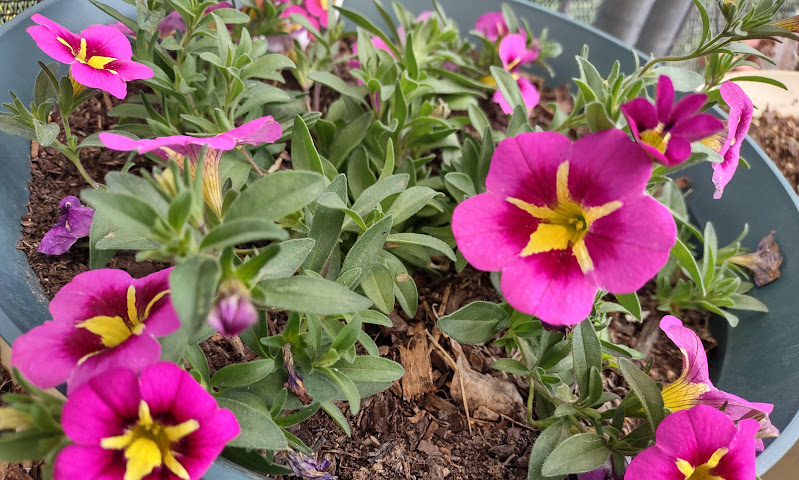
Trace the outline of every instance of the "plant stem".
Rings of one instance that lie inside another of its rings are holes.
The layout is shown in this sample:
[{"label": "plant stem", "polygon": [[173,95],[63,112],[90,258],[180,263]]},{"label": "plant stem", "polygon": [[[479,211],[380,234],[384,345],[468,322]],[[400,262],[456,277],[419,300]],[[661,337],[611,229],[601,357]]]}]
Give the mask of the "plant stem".
[{"label": "plant stem", "polygon": [[246,149],[239,145],[238,149],[240,153],[242,153],[249,162],[251,165],[260,176],[264,175],[263,171],[260,169],[253,159],[246,150]]}]

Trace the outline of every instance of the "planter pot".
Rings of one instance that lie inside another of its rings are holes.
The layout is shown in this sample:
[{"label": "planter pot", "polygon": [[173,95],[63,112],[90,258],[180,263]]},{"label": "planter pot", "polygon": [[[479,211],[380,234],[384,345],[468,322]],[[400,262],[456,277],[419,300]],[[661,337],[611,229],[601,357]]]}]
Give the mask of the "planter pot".
[{"label": "planter pot", "polygon": [[[799,262],[793,257],[799,250],[799,201],[772,163],[754,142],[747,140],[741,152],[751,166],[751,170],[741,170],[731,183],[721,200],[712,200],[711,166],[702,165],[686,172],[693,180],[693,192],[688,199],[691,212],[699,225],[712,220],[722,245],[737,237],[746,222],[751,232],[746,244],[753,248],[761,236],[774,229],[785,256],[780,280],[753,293],[771,309],[768,314],[741,312],[739,326],[731,330],[721,321],[715,323],[715,334],[720,343],[711,356],[711,374],[718,387],[753,401],[775,403],[772,422],[783,432],[758,458],[758,474],[764,474],[783,456],[799,437],[799,314],[793,305],[793,297],[799,289]],[[23,254],[15,248],[19,238],[21,216],[25,213],[28,196],[26,185],[30,177],[28,141],[0,134],[0,204],[5,208],[0,220],[0,264],[5,265],[0,274],[0,335],[11,344],[20,334],[48,320],[47,301]],[[35,61],[47,59],[24,30],[31,25],[30,15],[38,12],[75,31],[94,23],[108,23],[111,19],[84,0],[48,0],[0,28],[0,42],[8,48],[0,49],[0,65],[8,66],[0,77],[0,92],[15,91],[25,103],[30,101],[32,82],[39,68]],[[585,43],[591,46],[590,57],[601,73],[607,73],[616,59],[622,61],[622,68],[630,71],[634,63],[634,51],[601,32],[576,23],[561,15],[517,0],[510,0],[518,16],[526,18],[535,33],[547,27],[553,38],[563,43],[564,53],[550,63],[557,73],[550,85],[561,85],[578,75],[574,58]],[[465,33],[485,10],[499,10],[499,3],[476,0],[438,0]],[[221,459],[213,465],[206,477],[217,479],[263,478]],[[347,0],[347,6],[374,19],[378,17],[371,0]],[[403,5],[415,12],[431,9],[431,0],[404,0]],[[132,17],[135,13],[131,6],[119,0],[106,1]]]}]

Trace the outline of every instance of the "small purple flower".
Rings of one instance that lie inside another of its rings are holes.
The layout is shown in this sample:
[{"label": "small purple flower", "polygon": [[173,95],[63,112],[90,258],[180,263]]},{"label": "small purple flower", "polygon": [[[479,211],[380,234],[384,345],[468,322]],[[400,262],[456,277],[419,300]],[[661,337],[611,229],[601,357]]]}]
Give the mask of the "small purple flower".
[{"label": "small purple flower", "polygon": [[484,35],[489,41],[494,42],[510,33],[507,25],[501,12],[487,12],[477,19],[475,26],[475,29]]},{"label": "small purple flower", "polygon": [[698,405],[688,410],[678,411],[667,416],[657,428],[655,445],[643,451],[633,459],[625,473],[625,480],[752,480],[756,477],[754,438],[759,423],[751,419],[742,420],[736,425],[723,413],[712,407],[704,405]]},{"label": "small purple flower", "polygon": [[68,196],[61,200],[59,207],[63,213],[59,218],[55,226],[48,231],[43,238],[38,248],[38,252],[49,255],[59,255],[64,253],[69,250],[71,246],[75,244],[78,239],[89,235],[94,214],[94,210],[85,206],[81,206],[80,200],[74,196]]},{"label": "small purple flower", "polygon": [[326,459],[320,461],[303,453],[288,449],[286,455],[289,467],[291,468],[295,475],[308,480],[336,480],[337,477],[325,471],[332,465],[330,461]]},{"label": "small purple flower", "polygon": [[739,163],[741,147],[750,127],[753,113],[753,103],[740,86],[731,81],[727,81],[720,88],[721,97],[730,108],[726,129],[726,140],[718,153],[725,159],[720,163],[714,163],[712,167],[714,172],[712,178],[715,188],[714,199],[720,199],[725,187],[733,177]]},{"label": "small purple flower", "polygon": [[143,479],[178,480],[200,479],[228,442],[239,434],[240,428],[234,415],[228,410],[219,408],[215,399],[185,371],[171,363],[162,362],[146,367],[139,378],[135,372],[126,368],[117,368],[98,375],[70,394],[63,410],[62,421],[64,433],[73,442],[58,453],[54,467],[54,478],[77,480],[139,480]]},{"label": "small purple flower", "polygon": [[[48,306],[53,320],[36,327],[21,336],[13,343],[11,363],[32,383],[41,388],[54,387],[66,381],[69,392],[96,375],[113,368],[122,366],[138,371],[158,361],[161,353],[160,345],[155,336],[166,336],[180,327],[180,321],[170,299],[169,280],[171,268],[156,272],[140,279],[134,279],[125,271],[113,269],[96,269],[79,274],[69,283],[60,289]],[[41,356],[46,351],[46,360]]]},{"label": "small purple flower", "polygon": [[675,93],[672,82],[667,76],[661,75],[658,80],[656,96],[656,105],[652,105],[647,99],[638,97],[620,107],[634,137],[653,159],[667,166],[674,166],[686,160],[691,154],[691,143],[704,139],[723,129],[723,125],[720,120],[709,114],[697,113],[708,98],[703,94],[689,94],[674,104]]},{"label": "small purple flower", "polygon": [[249,292],[238,280],[234,280],[220,287],[220,297],[213,306],[208,318],[208,323],[220,333],[227,337],[235,336],[256,323],[258,318],[258,312],[249,299]]}]

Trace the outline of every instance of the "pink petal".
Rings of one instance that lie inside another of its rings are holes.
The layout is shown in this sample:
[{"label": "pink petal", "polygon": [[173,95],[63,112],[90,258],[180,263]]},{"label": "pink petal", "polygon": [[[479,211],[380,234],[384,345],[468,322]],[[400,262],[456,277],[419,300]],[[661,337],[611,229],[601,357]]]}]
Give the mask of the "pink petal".
[{"label": "pink petal", "polygon": [[320,0],[305,0],[304,5],[310,14],[317,18],[322,27],[328,27],[328,10],[322,6]]},{"label": "pink petal", "polygon": [[88,357],[73,369],[68,380],[68,394],[94,377],[107,371],[119,368],[123,368],[138,372],[158,361],[161,353],[160,343],[150,335],[144,333],[140,335],[132,335],[116,347],[106,348],[99,353]]},{"label": "pink petal", "polygon": [[174,364],[166,362],[160,362],[145,368],[141,375],[141,398],[148,404],[153,415],[169,412],[170,416],[177,424],[192,419],[202,419],[212,415],[218,408],[216,401],[203,387],[192,378],[190,374]]},{"label": "pink petal", "polygon": [[737,84],[729,81],[723,84],[720,90],[723,99],[730,107],[730,112],[728,120],[728,126],[731,130],[727,136],[727,140],[721,151],[725,160],[720,164],[713,164],[713,175],[712,180],[716,188],[713,198],[720,198],[725,187],[734,175],[740,159],[740,149],[748,132],[751,122],[753,111],[753,106],[751,100]]},{"label": "pink petal", "polygon": [[78,206],[70,208],[68,215],[70,233],[76,238],[81,238],[89,235],[94,214],[94,210],[88,207]]},{"label": "pink petal", "polygon": [[127,310],[126,297],[127,287],[132,284],[132,279],[127,272],[115,269],[98,269],[81,273],[74,277],[72,281],[60,289],[49,305],[49,309],[55,321],[64,323],[71,326],[98,315],[126,315]]},{"label": "pink petal", "polygon": [[681,137],[690,142],[701,140],[723,130],[724,126],[721,120],[709,114],[701,114],[679,121],[670,131],[671,135]]},{"label": "pink petal", "polygon": [[228,410],[218,409],[213,415],[205,418],[201,421],[199,429],[184,439],[179,448],[183,454],[180,458],[181,463],[192,478],[200,478],[221,452],[227,442],[236,437],[240,431],[238,423],[234,415]]},{"label": "pink petal", "polygon": [[676,123],[686,118],[693,116],[703,106],[707,99],[705,94],[698,93],[696,94],[690,94],[685,96],[678,101],[671,113],[670,123]]},{"label": "pink petal", "polygon": [[755,444],[755,440],[754,436],[759,427],[758,421],[748,419],[740,421],[737,426],[738,431],[730,444],[729,452],[723,456],[720,463],[714,471],[714,474],[728,480],[749,480],[756,477]]},{"label": "pink petal", "polygon": [[634,457],[625,472],[624,480],[685,480],[685,475],[682,474],[677,467],[675,458],[665,452],[656,445],[645,450]]},{"label": "pink petal", "polygon": [[[72,334],[74,329],[64,323],[52,321],[48,321],[43,324],[34,328],[21,336],[14,342],[12,352],[11,365],[19,369],[22,374],[33,384],[41,388],[49,388],[57,386],[66,381],[79,359],[84,355],[94,350],[90,348],[85,351],[75,351],[75,348],[66,348],[63,341]],[[47,361],[42,363],[42,352],[47,352]],[[87,331],[88,335],[94,335]]]},{"label": "pink petal", "polygon": [[127,86],[124,80],[118,75],[106,70],[97,69],[85,64],[78,62],[73,62],[71,69],[72,75],[76,82],[88,87],[101,89],[120,99],[124,99],[127,94]]},{"label": "pink petal", "polygon": [[521,76],[517,81],[523,100],[528,111],[532,110],[536,106],[537,106],[540,100],[540,95],[535,85],[531,81]]},{"label": "pink petal", "polygon": [[133,54],[129,39],[121,32],[117,29],[106,25],[92,25],[80,33],[87,41],[87,60],[93,56],[101,56],[114,58],[118,60],[130,60]]},{"label": "pink petal", "polygon": [[74,235],[67,228],[59,219],[59,223],[49,230],[42,239],[36,251],[48,255],[60,255],[68,251],[76,242],[79,237]]},{"label": "pink petal", "polygon": [[739,163],[740,145],[735,151],[731,148],[724,154],[724,160],[720,163],[716,163],[712,164],[713,171],[712,180],[715,187],[714,199],[720,199],[727,184],[730,182],[736,171]]},{"label": "pink petal", "polygon": [[658,122],[656,110],[650,102],[643,98],[638,97],[621,106],[621,111],[625,117],[635,138],[639,139],[640,132],[649,129],[653,129],[657,126]]},{"label": "pink petal", "polygon": [[98,446],[87,446],[69,445],[60,452],[55,460],[54,471],[54,478],[76,480],[119,480],[125,476],[126,464],[123,457],[116,451],[104,449]]},{"label": "pink petal", "polygon": [[[75,61],[75,53],[80,45],[80,36],[70,31],[53,21],[39,14],[34,14],[30,19],[41,26],[28,27],[27,31],[33,38],[39,47],[48,55],[54,59],[63,63],[70,64]],[[58,41],[58,36],[71,45],[71,48]]]},{"label": "pink petal", "polygon": [[280,124],[274,120],[272,116],[265,116],[246,123],[223,134],[222,135],[232,138],[237,145],[247,144],[248,145],[258,145],[262,143],[271,143],[282,137],[282,128]]},{"label": "pink petal", "polygon": [[[658,160],[667,166],[674,166],[684,161],[690,157],[691,153],[691,149],[690,142],[681,137],[673,136],[668,143],[665,153],[666,155],[660,154]],[[649,151],[655,150],[654,147],[649,147]]]},{"label": "pink petal", "polygon": [[513,109],[508,102],[504,97],[500,90],[496,90],[492,98],[493,101],[499,105],[504,113],[509,115],[513,113]]},{"label": "pink petal", "polygon": [[597,285],[613,293],[630,293],[639,289],[659,271],[668,260],[670,251],[676,240],[676,226],[670,211],[650,196],[641,195],[637,197],[627,197],[622,207],[614,212],[595,221],[584,239],[595,268],[593,274]]},{"label": "pink petal", "polygon": [[[180,321],[171,301],[171,296],[167,294],[152,305],[148,316],[145,321],[146,328],[144,332],[156,336],[165,336],[180,328]],[[136,292],[136,305],[139,312],[143,314],[156,296],[169,289],[169,276],[174,268],[168,268],[156,272],[139,279],[134,279],[132,283]]]},{"label": "pink petal", "polygon": [[[306,9],[299,5],[291,5],[283,11],[280,16],[285,18],[289,18],[291,14],[298,14],[306,18],[313,27],[318,30],[320,27],[319,21],[306,10]],[[305,5],[308,5],[307,1]],[[326,12],[325,17],[326,19]]]},{"label": "pink petal", "polygon": [[62,422],[65,433],[74,442],[81,444],[91,444],[98,445],[103,438],[121,435],[130,425],[131,421],[137,419],[140,400],[139,389],[139,380],[134,372],[125,368],[108,371],[93,378],[79,388],[71,392],[62,414]]},{"label": "pink petal", "polygon": [[683,370],[690,368],[689,374],[686,378],[686,382],[691,383],[704,383],[712,386],[708,373],[708,364],[704,346],[701,340],[693,330],[683,326],[682,321],[671,315],[667,315],[661,320],[660,325],[661,329],[683,353]]},{"label": "pink petal", "polygon": [[148,79],[154,76],[153,70],[149,67],[140,63],[129,61],[116,61],[109,64],[108,68],[117,72],[118,74],[123,80],[128,81],[140,79]]},{"label": "pink petal", "polygon": [[529,241],[530,235],[537,227],[538,221],[528,213],[513,205],[497,194],[489,192],[467,199],[456,207],[452,219],[452,228],[458,247],[466,258],[475,268],[485,271],[498,271],[521,252]]},{"label": "pink petal", "polygon": [[499,143],[493,156],[486,182],[487,189],[503,198],[513,197],[538,206],[546,206],[554,204],[557,198],[556,189],[556,176],[559,165],[565,161],[572,142],[564,135],[553,132],[536,132],[534,133],[524,133],[512,138],[508,138]]},{"label": "pink petal", "polygon": [[[508,65],[516,60],[520,60],[524,57],[527,50],[526,40],[526,35],[517,33],[506,36],[500,43],[498,51],[499,56],[506,70],[508,70]],[[511,71],[515,71],[519,68],[517,63]]]},{"label": "pink petal", "polygon": [[534,315],[546,323],[556,325],[573,325],[582,321],[591,313],[597,288],[584,276],[573,253],[569,250],[547,252],[516,259],[502,270],[501,289],[507,301],[517,310]]},{"label": "pink petal", "polygon": [[674,90],[673,85],[669,77],[661,75],[658,80],[656,92],[656,106],[658,118],[661,122],[670,118],[674,100]]},{"label": "pink petal", "polygon": [[106,132],[99,133],[99,138],[108,149],[119,151],[136,151],[141,154],[146,152],[139,151],[142,141],[138,141],[123,135]]},{"label": "pink petal", "polygon": [[612,129],[583,136],[574,143],[569,154],[569,168],[568,181],[571,198],[581,204],[589,207],[602,205],[617,200],[623,201],[628,197],[640,197],[644,191],[652,169],[651,161],[638,145],[629,139],[625,133],[616,129]]},{"label": "pink petal", "polygon": [[475,30],[482,32],[487,39],[492,42],[496,41],[499,37],[508,33],[508,28],[505,22],[503,14],[500,12],[487,12],[477,19],[475,26]]},{"label": "pink petal", "polygon": [[[735,436],[738,430],[730,419],[722,412],[715,408],[705,405],[698,405],[688,410],[682,410],[668,415],[657,429],[656,438],[656,445],[673,457],[683,459],[695,466],[705,464],[718,449],[728,447]],[[752,447],[752,455],[755,453]]]}]

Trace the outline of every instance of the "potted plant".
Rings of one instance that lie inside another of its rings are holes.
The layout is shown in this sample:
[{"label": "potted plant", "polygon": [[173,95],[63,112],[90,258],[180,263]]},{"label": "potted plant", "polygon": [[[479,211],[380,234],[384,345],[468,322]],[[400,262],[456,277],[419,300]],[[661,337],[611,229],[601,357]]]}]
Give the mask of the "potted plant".
[{"label": "potted plant", "polygon": [[[799,431],[794,431],[789,424],[799,408],[789,389],[784,388],[787,379],[795,378],[789,365],[793,360],[791,334],[794,328],[791,315],[789,313],[791,305],[787,300],[792,289],[795,275],[799,275],[791,269],[790,256],[790,249],[787,253],[788,260],[782,271],[782,278],[777,282],[757,291],[754,295],[769,307],[769,312],[768,316],[761,313],[747,313],[738,316],[739,324],[736,328],[728,328],[723,324],[717,329],[716,336],[721,342],[720,347],[715,354],[714,363],[711,367],[714,372],[714,379],[717,387],[723,390],[732,391],[745,398],[766,400],[773,401],[778,407],[771,416],[773,423],[782,430],[782,435],[770,444],[763,454],[758,458],[758,471],[763,474],[779,459],[796,440],[799,435]],[[709,181],[703,182],[697,180],[694,184],[694,191],[687,199],[689,209],[695,223],[702,225],[709,221],[713,222],[718,239],[724,244],[737,238],[745,223],[749,224],[751,230],[757,232],[765,232],[776,228],[778,237],[784,246],[793,245],[793,239],[799,239],[799,232],[794,222],[786,221],[799,215],[796,197],[786,185],[784,181],[771,163],[759,149],[748,139],[742,148],[741,155],[746,158],[752,168],[744,174],[736,176],[728,191],[721,200],[716,201],[712,200],[714,187]],[[4,141],[0,147],[0,158],[6,159],[0,168],[8,170],[1,177],[6,179],[7,185],[3,190],[5,204],[12,206],[11,212],[3,220],[3,231],[2,258],[6,259],[7,265],[11,265],[15,268],[7,269],[1,278],[7,287],[2,289],[5,296],[0,304],[0,311],[4,318],[0,318],[0,334],[11,344],[20,334],[40,324],[48,318],[46,303],[36,284],[32,285],[29,280],[28,268],[24,259],[15,248],[18,229],[17,219],[23,210],[26,203],[25,184],[27,162],[28,143],[24,140],[9,137],[8,141]],[[613,65],[616,60],[621,61],[621,70],[634,71],[636,60],[635,53],[612,39],[596,31],[570,21],[564,17],[522,2],[513,2],[512,6],[520,18],[526,18],[528,28],[534,31],[541,31],[546,28],[553,32],[557,32],[558,38],[564,44],[564,54],[550,61],[550,65],[556,73],[551,82],[556,85],[567,82],[568,78],[585,76],[585,64],[580,64],[583,68],[582,72],[577,70],[577,64],[573,61],[573,57],[580,54],[583,44],[591,44],[591,60],[595,66],[597,71],[605,75],[613,69]],[[418,237],[410,237],[401,235],[417,235],[416,233],[400,232],[395,232],[393,237],[388,237],[391,226],[390,222],[386,226],[382,225],[381,214],[371,216],[366,223],[363,219],[370,210],[358,211],[354,204],[350,210],[355,210],[354,214],[348,210],[345,197],[343,208],[334,197],[338,194],[329,185],[335,185],[336,174],[325,171],[326,164],[321,162],[311,142],[310,149],[304,154],[294,155],[295,168],[314,165],[314,162],[319,162],[320,169],[317,174],[321,180],[321,174],[328,176],[328,181],[318,188],[312,179],[298,180],[299,176],[290,178],[288,174],[282,174],[286,182],[306,182],[304,183],[296,183],[297,188],[306,188],[314,192],[306,201],[300,201],[285,211],[273,212],[269,214],[274,216],[268,220],[279,220],[285,224],[289,224],[296,228],[302,228],[296,218],[283,218],[288,216],[296,210],[305,206],[312,201],[316,202],[316,214],[320,213],[318,209],[322,207],[332,211],[341,211],[341,222],[350,222],[352,229],[344,228],[345,231],[351,230],[360,234],[350,236],[345,241],[348,247],[357,251],[357,246],[365,247],[374,243],[370,238],[370,235],[382,240],[376,243],[381,245],[387,241],[391,243],[410,243],[446,254],[450,253],[449,247],[433,237],[422,239]],[[297,300],[289,301],[282,296],[300,295],[298,289],[306,288],[329,288],[325,293],[329,293],[328,301],[332,302],[336,298],[345,298],[344,303],[350,302],[345,306],[338,302],[335,307],[322,305],[304,310],[311,315],[326,315],[331,314],[335,311],[349,313],[361,310],[366,307],[361,303],[362,295],[345,293],[341,290],[335,290],[333,286],[326,283],[321,283],[321,276],[327,276],[328,268],[324,259],[329,259],[329,252],[315,268],[307,267],[311,272],[316,272],[317,275],[309,275],[296,285],[282,285],[278,288],[278,284],[262,285],[260,291],[254,291],[255,287],[248,285],[249,288],[253,288],[253,298],[263,300],[262,304],[280,309],[293,309],[296,304]],[[40,70],[28,60],[34,54],[44,58],[32,42],[30,42],[24,28],[31,25],[30,17],[22,16],[7,25],[0,33],[3,39],[16,45],[29,45],[30,50],[20,49],[10,49],[0,53],[0,59],[5,60],[7,65],[19,65],[19,69],[14,68],[13,75],[9,75],[3,79],[3,86],[20,94],[27,91],[30,84],[30,79],[36,77],[36,72]],[[51,2],[43,4],[31,11],[31,14],[38,13],[50,18],[57,18],[66,27],[74,31],[93,23],[110,21],[109,18],[93,7],[81,2],[63,0],[59,2]],[[215,290],[218,297],[217,303],[222,301],[219,299],[239,298],[239,292],[236,285],[224,288],[220,283],[218,291],[215,281],[210,290],[206,289],[204,294],[206,298],[204,307],[192,307],[203,294],[200,294],[202,285],[197,284],[195,291],[184,291],[179,294],[184,296],[181,300],[173,283],[171,294],[179,299],[175,301],[180,315],[185,324],[185,318],[191,317],[204,318],[207,314]],[[386,388],[397,371],[382,376],[376,375],[373,380],[366,375],[361,375],[360,380],[352,380],[342,379],[337,376],[338,369],[327,375],[339,383],[338,391],[344,394],[342,399],[346,399],[357,404],[361,396]],[[223,202],[215,203],[206,199],[208,206],[220,222],[223,218],[242,221],[252,218],[247,203],[255,200],[254,194],[250,193],[257,190],[251,186],[251,190],[245,190],[241,198],[236,198],[235,194],[230,198],[225,198]],[[361,36],[371,33],[383,39],[373,28],[367,25],[368,20],[355,12],[362,12],[365,16],[378,20],[381,16],[370,6],[352,0],[342,12],[350,20],[362,28],[359,34],[359,43],[362,49],[367,42],[362,41],[369,37]],[[480,1],[467,2],[442,2],[443,9],[448,9],[452,19],[460,25],[473,25],[479,16],[484,13],[485,7]],[[298,81],[302,88],[304,80],[324,84],[338,90],[346,96],[350,95],[354,100],[362,92],[358,90],[354,93],[345,86],[342,86],[328,75],[314,74],[312,66],[299,62],[294,65]],[[506,98],[511,97],[506,102],[518,108],[524,105],[521,91],[514,89],[513,77],[508,73],[498,69],[494,74],[495,81],[499,86],[500,91]],[[354,287],[364,281],[365,272],[360,271],[364,261],[353,256],[349,264],[344,260],[339,282]],[[161,177],[153,178],[153,182],[163,185],[167,184],[174,187],[176,181],[179,185],[178,191],[187,192],[194,188],[202,188],[197,186],[191,187],[192,183],[191,176],[186,173],[182,174],[176,164],[172,169],[165,168],[162,172],[170,171],[172,175],[172,180]],[[359,329],[363,319],[348,315],[346,323],[325,324],[326,335],[331,336],[332,343],[345,342],[346,338],[340,335],[344,328],[354,325]],[[375,303],[377,308],[381,309],[378,301],[384,298],[380,288],[379,273],[370,270],[369,284],[361,287],[361,291]],[[302,144],[309,145],[306,141],[307,127],[304,127],[305,122],[314,122],[317,118],[297,116],[294,122],[294,127],[291,138],[295,146]],[[212,478],[240,478],[235,475],[248,475],[232,467],[228,462],[220,461],[213,466],[209,474]],[[189,267],[183,268],[177,278],[187,281],[203,277],[199,272],[206,268],[214,269],[205,259],[196,261]],[[114,198],[121,199],[122,197],[111,197],[120,191],[114,191],[115,186],[111,185],[111,192],[103,191],[89,192],[84,198],[94,205],[102,205],[104,201],[114,205]],[[350,358],[344,358],[342,353],[336,351],[327,359],[317,365],[321,371],[332,364],[344,371],[344,366],[352,363]],[[405,311],[413,310],[409,304],[408,292],[397,286],[398,291],[392,292],[391,302],[385,301],[382,309],[392,309],[395,296]],[[340,165],[335,164],[337,159],[343,162],[345,157],[350,154],[351,150],[343,151],[336,151],[334,139],[328,138],[326,146],[334,169]],[[263,233],[270,228],[256,222],[250,226],[256,229],[261,228],[264,236],[256,237],[249,236],[245,241],[238,238],[236,244],[258,239],[272,238],[277,239],[285,239],[283,235],[272,231]],[[231,14],[222,14],[214,16],[215,24],[214,28],[217,32],[224,28],[221,24],[229,22],[233,24],[245,22],[241,17]],[[380,97],[370,90],[374,96],[370,96],[371,106],[374,111],[382,111],[379,106],[381,102],[393,101],[390,93],[381,93]],[[409,274],[402,263],[389,263],[386,272],[390,277],[393,273],[396,278]],[[586,327],[579,327],[573,331],[579,338],[586,339],[586,346],[593,341],[589,339],[594,335],[589,322]],[[220,403],[229,407],[233,406],[242,409],[236,413],[249,412],[246,406],[242,407],[242,397],[233,396]],[[374,80],[374,77],[382,73],[374,69],[375,65],[365,64],[363,69],[363,77],[358,80]],[[604,118],[594,106],[590,110],[598,114],[592,117],[594,122],[611,121],[609,122],[621,121],[620,112],[612,112],[615,118]],[[709,176],[710,169],[705,165],[700,165],[689,171],[689,174],[698,178],[703,178]],[[291,343],[289,337],[284,336],[277,340],[262,342],[266,347],[274,349]],[[421,11],[429,6],[426,2],[419,0],[407,2],[403,4],[406,8],[412,11]],[[312,372],[306,372],[306,380],[316,388],[315,392],[321,392],[323,382],[318,378],[312,376]],[[132,9],[124,2],[108,2],[112,7],[117,8],[124,14],[133,15]],[[755,373],[752,363],[754,359],[763,359],[768,367],[768,371]],[[387,168],[385,178],[390,178],[391,173],[402,172],[399,161],[395,164],[397,169],[385,167],[389,160],[384,158],[383,168]],[[215,239],[218,243],[214,243],[206,237],[204,241],[208,242],[205,246],[218,245],[231,248],[233,244],[226,240]],[[257,256],[268,254],[262,261],[268,262],[277,252],[261,251],[257,249],[252,252]],[[634,310],[633,305],[638,302],[629,297],[618,301],[627,306],[624,310]],[[286,354],[284,348],[283,357],[279,359],[288,370],[291,363],[291,353]],[[313,32],[313,25],[295,17],[291,18],[301,26]],[[380,58],[385,59],[386,55],[378,53],[373,48],[364,58]],[[178,257],[187,254],[180,245],[171,245],[178,250],[171,251]],[[200,325],[195,325],[193,331],[183,332],[188,336],[198,335],[202,329]],[[457,338],[459,328],[445,327],[446,321],[442,325],[442,329],[448,332],[452,330],[454,338]],[[113,146],[111,141],[103,141],[107,146],[113,148],[123,148],[119,142],[125,142],[117,138],[117,145]],[[419,184],[417,192],[421,192],[425,188],[429,189],[434,183]],[[174,45],[170,45],[170,49],[180,58],[182,50]],[[177,361],[183,356],[184,350],[176,347],[177,356],[171,361]],[[406,256],[398,255],[413,265],[413,255],[406,252]],[[271,182],[264,180],[263,184],[273,188],[279,187],[281,183]],[[584,387],[589,386],[590,376],[585,379],[576,379]],[[206,55],[204,59],[210,61],[221,61],[219,56]],[[197,150],[207,153],[208,149],[217,148],[206,141],[204,149]],[[324,135],[325,128],[331,133],[330,127],[323,124],[317,134]],[[175,346],[166,341],[163,347],[165,353]],[[139,153],[145,153],[141,144],[137,144],[129,150],[138,149]],[[196,210],[187,217],[182,219],[184,223],[193,221],[191,215],[197,214]],[[380,363],[380,367],[387,372],[393,368],[384,363]],[[515,373],[520,371],[513,366],[504,365],[506,369]],[[200,366],[192,363],[199,376],[203,377]],[[184,167],[189,166],[188,159],[190,152],[180,159],[185,160]],[[321,201],[322,186],[327,189],[325,200]],[[250,448],[257,448],[272,449],[267,446],[252,444]],[[449,193],[456,197],[458,189],[448,188]],[[200,378],[206,383],[214,384],[214,380],[209,378]],[[295,402],[291,410],[299,409],[303,411],[299,403]],[[775,35],[776,30],[764,31],[764,35]],[[596,130],[604,130],[599,125],[595,123],[591,127]],[[340,398],[339,392],[330,396],[328,402],[334,398]],[[99,206],[97,210],[106,215],[114,209],[102,211]],[[253,261],[242,253],[243,262]],[[124,207],[117,202],[115,208],[126,211]],[[431,197],[421,204],[417,211],[434,197]],[[344,220],[344,211],[353,221]],[[396,208],[393,212],[396,218],[401,217]],[[288,273],[289,277],[301,264],[296,266]],[[31,99],[22,97],[22,103],[26,104]],[[216,379],[216,386],[223,385],[222,380]],[[276,383],[278,391],[284,382],[280,381]],[[186,344],[186,337],[175,340]],[[353,347],[354,341],[350,342],[345,350],[349,351],[349,347]],[[347,275],[346,266],[352,267],[352,271]],[[224,42],[225,34],[221,33],[218,37]],[[115,185],[120,186],[124,183],[120,178]],[[273,392],[267,386],[261,392]],[[290,381],[292,373],[289,369],[287,384]],[[644,385],[650,385],[641,379],[639,386]],[[135,212],[127,211],[129,216],[136,216]],[[519,132],[524,131],[522,127],[516,126]],[[639,391],[637,395],[645,397],[647,396]],[[136,52],[141,55],[146,56],[146,52]],[[378,322],[382,322],[382,317],[376,317]],[[640,378],[633,373],[630,378]],[[566,39],[574,39],[573,43],[569,43]],[[289,326],[292,321],[299,322],[301,321],[289,319]],[[143,223],[145,219],[139,218],[138,222]],[[303,392],[300,388],[292,393]],[[41,77],[43,82],[47,81],[47,77]],[[379,365],[373,362],[370,366],[374,367]],[[346,198],[346,183],[343,194]],[[202,174],[197,174],[196,178],[202,178]],[[372,89],[372,85],[367,82],[368,88]],[[188,192],[185,197],[193,198]],[[332,19],[332,12],[326,21]],[[271,201],[277,202],[281,199],[271,199]],[[288,194],[293,189],[289,189],[284,193]],[[129,197],[125,197],[125,201],[131,201]],[[261,208],[269,205],[261,203]],[[549,426],[542,424],[536,424],[542,427]],[[584,104],[590,103],[583,98]],[[184,172],[188,172],[189,168],[184,168]],[[199,120],[194,119],[195,126]],[[258,338],[254,336],[256,343],[258,343]],[[281,136],[277,135],[272,142]],[[669,205],[675,208],[680,205]],[[423,150],[423,146],[419,146],[419,150]],[[225,81],[231,80],[225,76]],[[355,130],[346,132],[352,134]],[[197,167],[201,172],[203,167]],[[379,180],[384,180],[383,174]],[[94,248],[99,248],[96,242]],[[171,282],[176,282],[174,276]],[[764,398],[763,392],[768,392]],[[146,418],[141,413],[140,418]],[[41,139],[37,130],[36,135]],[[201,27],[199,21],[196,26]],[[12,130],[8,126],[5,130]],[[335,250],[331,245],[331,252]],[[162,254],[168,250],[161,250]],[[271,291],[266,287],[273,287]],[[392,50],[391,55],[396,55]],[[513,67],[508,67],[511,72]],[[229,85],[236,84],[232,81]],[[648,412],[650,407],[645,407]],[[462,201],[464,195],[460,195]],[[381,197],[383,201],[387,197]],[[312,283],[309,279],[315,279]],[[350,307],[354,310],[346,310]],[[231,40],[228,35],[227,41]],[[364,122],[370,121],[365,118]],[[354,348],[351,353],[355,354]],[[225,113],[232,115],[229,111]],[[199,206],[201,210],[205,207]],[[390,47],[385,47],[390,51]],[[186,143],[181,146],[186,147]],[[359,193],[364,193],[362,189]],[[223,235],[217,231],[218,235]],[[377,249],[373,254],[377,254]],[[236,268],[240,268],[237,263]],[[316,281],[318,276],[320,281]],[[329,311],[331,307],[334,311]],[[450,322],[454,317],[450,317]],[[312,259],[311,264],[315,263]],[[43,70],[46,76],[47,72]],[[214,275],[205,275],[210,277]],[[319,344],[315,348],[319,348]],[[273,357],[270,361],[274,361]]]}]

